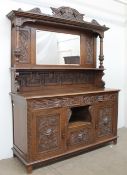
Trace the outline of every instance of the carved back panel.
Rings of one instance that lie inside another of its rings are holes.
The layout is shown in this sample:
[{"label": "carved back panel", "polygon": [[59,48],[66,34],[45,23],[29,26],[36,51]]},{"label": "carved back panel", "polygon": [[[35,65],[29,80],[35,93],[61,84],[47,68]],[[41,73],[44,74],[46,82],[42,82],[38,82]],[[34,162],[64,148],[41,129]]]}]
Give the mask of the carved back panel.
[{"label": "carved back panel", "polygon": [[15,70],[13,70],[12,73],[12,92],[23,92],[39,90],[43,89],[46,87],[53,87],[51,86],[60,87],[65,87],[65,85],[69,85],[73,87],[73,86],[78,85],[82,85],[83,87],[96,88],[104,88],[104,84],[102,80],[103,72],[104,71],[99,70],[96,73],[96,75],[94,70],[87,70],[83,71],[79,70],[75,71],[74,70],[62,71],[63,70],[56,71],[52,70],[48,71],[40,70],[42,71],[21,71],[15,72]]}]

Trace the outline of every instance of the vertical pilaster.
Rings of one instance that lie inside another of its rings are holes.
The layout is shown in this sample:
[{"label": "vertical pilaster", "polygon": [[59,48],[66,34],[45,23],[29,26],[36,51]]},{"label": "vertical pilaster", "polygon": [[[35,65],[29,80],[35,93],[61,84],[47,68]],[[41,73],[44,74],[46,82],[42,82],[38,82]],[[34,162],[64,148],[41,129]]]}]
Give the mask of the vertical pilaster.
[{"label": "vertical pilaster", "polygon": [[101,36],[99,36],[100,40],[100,52],[99,59],[100,63],[99,68],[104,68],[103,63],[104,58],[103,51],[103,37]]}]

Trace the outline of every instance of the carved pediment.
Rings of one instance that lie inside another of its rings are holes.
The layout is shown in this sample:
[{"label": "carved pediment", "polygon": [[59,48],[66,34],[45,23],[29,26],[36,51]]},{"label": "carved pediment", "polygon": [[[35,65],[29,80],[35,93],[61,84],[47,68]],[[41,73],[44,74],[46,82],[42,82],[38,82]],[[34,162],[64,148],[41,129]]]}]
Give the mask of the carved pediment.
[{"label": "carved pediment", "polygon": [[65,7],[64,6],[57,8],[53,8],[51,7],[53,14],[53,16],[61,18],[69,19],[70,20],[74,20],[78,21],[83,22],[83,18],[84,14],[79,13],[78,11],[72,8],[68,7]]}]

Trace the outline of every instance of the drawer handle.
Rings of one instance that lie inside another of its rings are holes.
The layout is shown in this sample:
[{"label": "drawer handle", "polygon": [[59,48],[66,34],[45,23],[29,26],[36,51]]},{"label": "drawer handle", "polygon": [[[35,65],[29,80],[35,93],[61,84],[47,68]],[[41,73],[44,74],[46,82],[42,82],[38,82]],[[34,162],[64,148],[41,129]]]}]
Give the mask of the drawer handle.
[{"label": "drawer handle", "polygon": [[102,102],[103,100],[103,96],[98,96],[97,100],[99,101],[97,102]]},{"label": "drawer handle", "polygon": [[48,136],[52,134],[52,129],[50,128],[48,129],[47,130],[45,134],[46,135]]}]

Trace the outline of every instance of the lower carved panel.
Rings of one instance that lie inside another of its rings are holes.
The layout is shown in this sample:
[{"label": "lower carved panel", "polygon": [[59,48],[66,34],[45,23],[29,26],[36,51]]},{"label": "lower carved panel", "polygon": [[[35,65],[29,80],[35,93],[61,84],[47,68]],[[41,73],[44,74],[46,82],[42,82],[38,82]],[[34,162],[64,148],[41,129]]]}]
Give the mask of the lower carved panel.
[{"label": "lower carved panel", "polygon": [[53,116],[44,116],[46,117],[41,116],[37,118],[37,146],[38,152],[42,152],[50,150],[58,149],[59,145],[59,134],[60,120],[59,115],[53,115],[55,116],[51,115]]},{"label": "lower carved panel", "polygon": [[67,146],[68,144],[68,147],[76,147],[80,145],[86,145],[90,143],[91,138],[90,129],[86,128],[80,128],[69,132],[68,142]]},{"label": "lower carved panel", "polygon": [[104,107],[100,109],[99,112],[98,120],[97,129],[97,137],[102,137],[107,136],[112,134],[113,130],[112,127],[113,129],[113,122],[112,120],[113,116],[112,107]]}]

